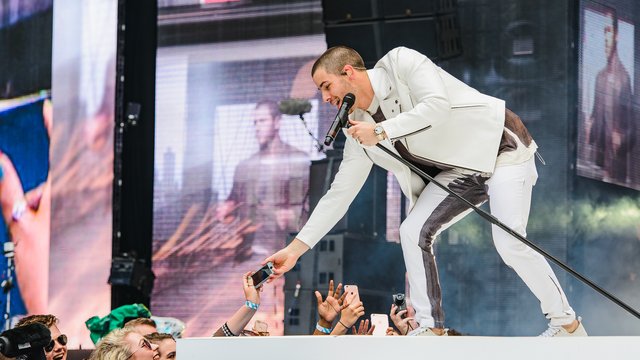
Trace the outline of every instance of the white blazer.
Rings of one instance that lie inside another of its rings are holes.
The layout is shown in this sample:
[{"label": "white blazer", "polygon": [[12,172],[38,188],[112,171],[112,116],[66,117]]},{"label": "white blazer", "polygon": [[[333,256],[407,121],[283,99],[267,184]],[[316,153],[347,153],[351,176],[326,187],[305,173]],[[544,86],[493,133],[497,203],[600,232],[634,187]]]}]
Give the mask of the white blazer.
[{"label": "white blazer", "polygon": [[[389,138],[380,144],[397,153],[391,141],[401,141],[412,154],[433,163],[485,173],[493,173],[504,125],[505,111],[505,101],[481,93],[452,76],[434,64],[425,56],[411,49],[400,47],[390,51],[368,73],[375,95],[368,112],[357,108],[349,117],[354,120],[375,123],[370,114],[380,106],[387,120],[380,123]],[[396,175],[403,193],[410,199],[410,210],[425,186],[424,181],[407,167],[375,146],[363,146],[347,135],[342,162],[330,189],[319,202],[297,238],[312,247],[343,217],[351,203],[365,182],[374,163]]]}]

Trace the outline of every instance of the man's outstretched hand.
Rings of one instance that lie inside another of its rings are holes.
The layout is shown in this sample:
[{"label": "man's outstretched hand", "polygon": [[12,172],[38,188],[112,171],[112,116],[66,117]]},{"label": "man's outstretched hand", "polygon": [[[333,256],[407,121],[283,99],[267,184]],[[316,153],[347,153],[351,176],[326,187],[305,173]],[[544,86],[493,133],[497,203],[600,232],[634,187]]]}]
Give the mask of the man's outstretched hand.
[{"label": "man's outstretched hand", "polygon": [[271,275],[268,282],[275,280],[294,267],[299,257],[309,249],[309,246],[304,243],[300,240],[296,238],[289,245],[262,261],[261,265],[265,265],[269,261],[273,263],[274,269],[274,274]]}]

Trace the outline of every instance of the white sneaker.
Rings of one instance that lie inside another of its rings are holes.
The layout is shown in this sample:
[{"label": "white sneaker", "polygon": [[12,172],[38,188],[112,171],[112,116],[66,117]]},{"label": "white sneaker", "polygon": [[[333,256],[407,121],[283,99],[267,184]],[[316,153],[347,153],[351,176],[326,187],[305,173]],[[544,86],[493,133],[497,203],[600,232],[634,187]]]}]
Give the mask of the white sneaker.
[{"label": "white sneaker", "polygon": [[448,330],[450,329],[445,328],[443,334],[441,335],[436,334],[431,328],[427,327],[419,327],[407,333],[407,336],[448,336]]},{"label": "white sneaker", "polygon": [[582,323],[582,318],[578,317],[577,319],[579,323],[578,327],[571,333],[567,331],[564,327],[560,326],[555,326],[549,325],[549,328],[539,335],[541,337],[555,337],[578,336],[588,336],[588,335]]}]

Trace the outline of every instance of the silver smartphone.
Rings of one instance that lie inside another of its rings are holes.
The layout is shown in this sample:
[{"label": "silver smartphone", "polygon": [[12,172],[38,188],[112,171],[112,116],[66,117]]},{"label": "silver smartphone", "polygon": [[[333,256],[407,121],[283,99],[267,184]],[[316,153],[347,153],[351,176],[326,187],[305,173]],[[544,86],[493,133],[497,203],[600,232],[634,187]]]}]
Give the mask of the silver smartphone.
[{"label": "silver smartphone", "polygon": [[263,283],[267,281],[270,275],[274,273],[274,269],[273,264],[272,262],[268,262],[263,266],[252,274],[251,276],[253,281],[254,287],[259,288]]},{"label": "silver smartphone", "polygon": [[374,330],[372,334],[374,336],[386,336],[386,332],[389,325],[389,320],[387,314],[379,314],[371,313],[371,326],[375,326]]},{"label": "silver smartphone", "polygon": [[358,288],[357,285],[344,285],[344,291],[346,294],[345,300],[344,301],[349,304],[360,301]]}]

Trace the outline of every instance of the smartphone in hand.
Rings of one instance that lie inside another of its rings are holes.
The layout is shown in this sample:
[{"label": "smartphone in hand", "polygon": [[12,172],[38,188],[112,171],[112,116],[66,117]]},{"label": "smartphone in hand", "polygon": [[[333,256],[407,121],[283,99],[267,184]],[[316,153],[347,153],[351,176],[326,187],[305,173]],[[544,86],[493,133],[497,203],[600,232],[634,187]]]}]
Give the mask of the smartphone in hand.
[{"label": "smartphone in hand", "polygon": [[352,304],[355,300],[356,302],[360,301],[358,289],[357,285],[345,285],[343,289],[346,294],[345,299],[344,301],[349,304]]},{"label": "smartphone in hand", "polygon": [[388,314],[377,314],[373,313],[372,315],[371,313],[371,326],[375,326],[374,330],[372,334],[374,336],[386,336],[386,331],[389,326]]},{"label": "smartphone in hand", "polygon": [[270,275],[274,273],[274,270],[273,263],[271,262],[266,263],[266,264],[256,271],[251,275],[253,282],[255,288],[259,288],[263,283],[267,281]]}]

